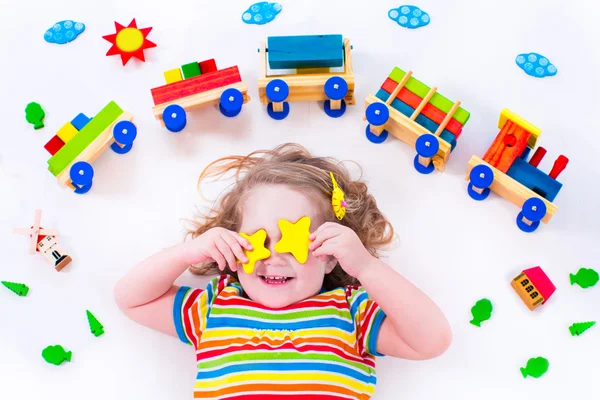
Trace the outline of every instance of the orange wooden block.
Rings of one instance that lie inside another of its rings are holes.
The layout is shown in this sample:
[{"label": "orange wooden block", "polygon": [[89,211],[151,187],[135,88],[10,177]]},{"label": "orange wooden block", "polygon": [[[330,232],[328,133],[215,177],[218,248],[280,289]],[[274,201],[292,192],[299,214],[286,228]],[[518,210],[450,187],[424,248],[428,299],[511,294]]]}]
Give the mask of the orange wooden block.
[{"label": "orange wooden block", "polygon": [[515,159],[519,157],[527,146],[527,143],[530,133],[518,125],[509,120],[504,125],[502,129],[496,137],[494,141],[485,154],[482,159],[505,174],[513,163]]}]

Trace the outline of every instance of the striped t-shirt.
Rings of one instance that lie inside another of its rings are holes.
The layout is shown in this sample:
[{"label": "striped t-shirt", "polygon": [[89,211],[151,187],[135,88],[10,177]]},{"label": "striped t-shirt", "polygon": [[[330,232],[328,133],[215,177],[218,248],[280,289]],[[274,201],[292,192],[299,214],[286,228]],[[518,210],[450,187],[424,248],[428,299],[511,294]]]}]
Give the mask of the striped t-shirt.
[{"label": "striped t-shirt", "polygon": [[179,339],[195,347],[198,370],[193,397],[238,400],[299,399],[313,400],[368,399],[373,395],[376,383],[375,360],[377,336],[385,315],[382,309],[359,287],[347,287],[324,291],[313,297],[280,309],[271,309],[251,300],[245,296],[239,282],[233,276],[223,275],[212,280],[205,290],[180,287],[174,302],[174,321]]}]

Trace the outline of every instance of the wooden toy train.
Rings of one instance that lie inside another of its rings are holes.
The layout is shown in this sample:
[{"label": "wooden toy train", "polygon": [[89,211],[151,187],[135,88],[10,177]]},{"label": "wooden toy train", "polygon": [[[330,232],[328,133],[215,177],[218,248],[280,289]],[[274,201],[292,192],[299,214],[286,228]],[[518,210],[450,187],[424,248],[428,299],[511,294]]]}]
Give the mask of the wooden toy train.
[{"label": "wooden toy train", "polygon": [[537,168],[547,151],[542,147],[538,147],[531,159],[527,162],[528,155],[537,143],[541,130],[508,109],[504,109],[501,113],[498,125],[500,131],[482,159],[476,156],[472,157],[468,165],[466,179],[470,181],[468,188],[469,195],[476,200],[484,200],[492,190],[522,209],[516,221],[518,227],[525,232],[534,232],[541,222],[548,223],[558,208],[552,203],[563,185],[555,180],[565,168],[569,160],[563,154],[557,158],[552,169],[548,175]]},{"label": "wooden toy train", "polygon": [[133,115],[121,108],[112,100],[108,105],[103,108],[92,120],[82,113],[78,115],[71,121],[62,126],[56,134],[44,147],[52,156],[48,161],[48,170],[55,176],[61,184],[69,187],[79,194],[87,193],[91,188],[95,169],[90,165],[110,146],[115,153],[124,154],[130,151],[137,136],[137,127],[132,123]]},{"label": "wooden toy train", "polygon": [[417,171],[424,174],[430,173],[435,169],[443,173],[450,154],[455,147],[463,127],[469,119],[470,113],[462,108],[460,100],[454,103],[438,93],[436,87],[431,88],[414,78],[411,71],[405,72],[396,66],[375,95],[370,95],[365,99],[366,107],[365,118],[369,124],[366,129],[367,138],[374,143],[381,143],[387,139],[388,132],[416,149],[417,153],[414,159],[414,166]]},{"label": "wooden toy train", "polygon": [[248,88],[242,80],[237,66],[218,70],[214,59],[198,62],[194,62],[182,65],[181,69],[177,68],[163,73],[167,84],[150,90],[154,101],[153,113],[170,132],[179,132],[185,128],[187,121],[186,112],[196,108],[212,104],[219,104],[219,108],[222,114],[228,117],[234,117],[240,113],[243,105],[249,101]]},{"label": "wooden toy train", "polygon": [[347,105],[355,105],[354,88],[355,81],[353,72],[350,41],[341,35],[309,35],[305,36],[273,36],[267,38],[267,43],[261,41],[259,50],[260,66],[258,85],[260,101],[267,107],[268,115],[277,120],[285,119],[290,111],[289,102],[300,101],[324,101],[324,111],[328,116],[336,118],[344,115]]}]

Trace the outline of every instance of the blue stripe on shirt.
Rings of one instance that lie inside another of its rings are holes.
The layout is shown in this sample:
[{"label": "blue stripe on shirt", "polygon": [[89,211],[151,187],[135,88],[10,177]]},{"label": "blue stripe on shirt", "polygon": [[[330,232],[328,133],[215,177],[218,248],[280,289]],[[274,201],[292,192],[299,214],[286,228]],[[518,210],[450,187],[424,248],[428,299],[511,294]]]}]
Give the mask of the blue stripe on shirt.
[{"label": "blue stripe on shirt", "polygon": [[210,371],[200,371],[197,375],[197,380],[207,380],[225,376],[231,374],[242,372],[273,371],[274,375],[279,371],[314,371],[331,372],[351,377],[367,384],[376,384],[376,377],[362,373],[350,368],[326,362],[301,362],[295,361],[288,363],[279,363],[275,362],[259,363],[243,363],[229,366]]},{"label": "blue stripe on shirt", "polygon": [[367,345],[368,347],[367,351],[371,354],[375,356],[383,357],[385,355],[377,352],[377,341],[379,332],[384,319],[386,316],[385,312],[381,309],[379,309],[376,314],[371,327],[369,340]]},{"label": "blue stripe on shirt", "polygon": [[354,326],[350,321],[333,318],[326,318],[312,319],[304,321],[294,322],[287,320],[280,322],[273,322],[259,321],[241,318],[223,317],[213,315],[207,321],[207,329],[212,328],[214,329],[224,327],[245,328],[271,330],[295,330],[328,327],[335,327],[350,333],[354,332]]},{"label": "blue stripe on shirt", "polygon": [[180,340],[185,343],[190,344],[185,333],[182,320],[182,310],[184,297],[191,288],[186,286],[183,286],[178,289],[174,299],[173,310],[173,319],[177,334]]}]

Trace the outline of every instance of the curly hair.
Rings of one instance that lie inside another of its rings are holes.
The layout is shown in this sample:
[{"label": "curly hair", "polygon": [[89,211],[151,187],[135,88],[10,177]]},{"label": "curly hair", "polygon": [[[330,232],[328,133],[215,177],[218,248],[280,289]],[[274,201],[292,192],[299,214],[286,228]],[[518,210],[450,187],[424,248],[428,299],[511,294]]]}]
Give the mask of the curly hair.
[{"label": "curly hair", "polygon": [[[230,156],[218,159],[209,164],[202,172],[198,180],[198,190],[203,199],[201,185],[207,178],[222,179],[227,173],[234,173],[234,183],[229,191],[221,195],[207,212],[200,212],[196,219],[191,221],[192,229],[187,231],[186,237],[196,238],[215,226],[238,232],[245,196],[254,188],[263,184],[278,184],[287,185],[298,190],[311,193],[321,209],[324,221],[335,221],[348,227],[356,233],[367,250],[375,257],[379,257],[379,249],[392,242],[394,235],[393,227],[378,208],[375,198],[368,192],[367,186],[361,179],[353,180],[343,163],[332,158],[312,156],[309,151],[300,145],[292,143],[282,144],[271,150],[257,150],[245,156]],[[348,211],[341,222],[336,219],[331,204],[332,184],[329,172],[332,172],[340,188],[344,191]],[[325,276],[323,285],[328,290],[342,286],[361,284],[347,273],[337,264],[333,271]],[[189,267],[191,272],[198,275],[214,275],[222,273],[214,261]],[[236,276],[236,273],[227,268],[226,273]]]}]

